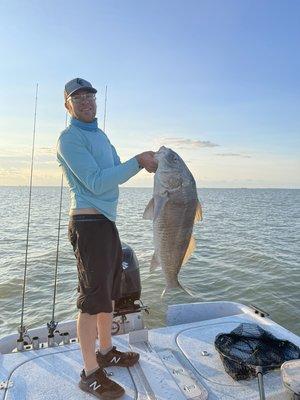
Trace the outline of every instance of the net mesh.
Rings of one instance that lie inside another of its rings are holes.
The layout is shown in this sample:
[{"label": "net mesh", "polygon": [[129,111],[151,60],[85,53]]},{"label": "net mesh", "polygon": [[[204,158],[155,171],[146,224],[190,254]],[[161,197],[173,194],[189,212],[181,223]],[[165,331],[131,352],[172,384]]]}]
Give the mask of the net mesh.
[{"label": "net mesh", "polygon": [[223,363],[225,370],[230,376],[236,380],[246,379],[257,376],[257,366],[262,367],[262,374],[270,370],[279,368],[283,362],[293,359],[300,359],[300,348],[288,341],[279,339],[256,324],[247,323],[243,323],[229,333],[222,333],[216,336],[215,343],[215,347],[219,354]]}]

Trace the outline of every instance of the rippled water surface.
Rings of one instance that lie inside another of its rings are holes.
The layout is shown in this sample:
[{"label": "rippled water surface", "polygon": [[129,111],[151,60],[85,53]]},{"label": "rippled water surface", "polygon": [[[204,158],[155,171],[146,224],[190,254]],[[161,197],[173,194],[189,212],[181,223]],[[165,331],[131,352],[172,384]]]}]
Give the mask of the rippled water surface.
[{"label": "rippled water surface", "polygon": [[[161,270],[149,275],[149,266],[153,250],[151,222],[142,220],[142,213],[152,194],[152,189],[130,188],[121,188],[117,225],[122,239],[133,247],[139,260],[142,284],[142,299],[150,308],[150,315],[145,318],[149,327],[164,325],[164,313],[168,303],[222,300],[236,301],[247,304],[252,303],[268,311],[273,319],[294,332],[300,335],[300,274],[299,270],[300,252],[299,222],[300,218],[300,190],[226,189],[203,189],[198,191],[204,213],[204,220],[193,227],[198,248],[180,273],[180,282],[198,295],[194,298],[177,291],[161,300],[160,296],[164,286]],[[26,326],[38,326],[50,321],[52,314],[53,287],[57,240],[57,233],[60,189],[52,187],[33,188],[31,216],[24,322]],[[29,189],[24,187],[0,187],[0,213],[1,217],[0,250],[0,306],[0,336],[15,331],[20,323],[20,316],[26,237],[28,197]],[[63,194],[62,230],[60,237],[59,269],[57,293],[56,320],[76,318],[76,266],[71,247],[67,240],[67,233],[69,198],[67,188]]]}]

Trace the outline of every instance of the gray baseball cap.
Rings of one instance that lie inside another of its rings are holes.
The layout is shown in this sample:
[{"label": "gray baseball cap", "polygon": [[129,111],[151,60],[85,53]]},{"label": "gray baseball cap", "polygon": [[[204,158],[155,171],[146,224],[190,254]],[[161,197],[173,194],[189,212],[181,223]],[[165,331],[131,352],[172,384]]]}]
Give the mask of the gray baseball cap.
[{"label": "gray baseball cap", "polygon": [[66,99],[77,91],[81,89],[84,89],[89,91],[93,93],[97,93],[97,90],[94,88],[93,87],[91,83],[83,79],[79,78],[75,78],[66,83],[64,91],[64,95],[65,99]]}]

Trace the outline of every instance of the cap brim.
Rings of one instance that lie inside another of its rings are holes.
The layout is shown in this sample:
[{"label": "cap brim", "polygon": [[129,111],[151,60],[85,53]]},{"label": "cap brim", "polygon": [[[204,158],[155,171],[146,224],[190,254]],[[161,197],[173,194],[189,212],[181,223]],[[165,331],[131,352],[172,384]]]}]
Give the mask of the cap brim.
[{"label": "cap brim", "polygon": [[86,90],[92,93],[97,93],[97,91],[95,88],[87,87],[83,87],[85,86],[78,88],[72,91],[71,93],[67,94],[66,98],[70,97],[71,96],[75,93],[80,90]]}]

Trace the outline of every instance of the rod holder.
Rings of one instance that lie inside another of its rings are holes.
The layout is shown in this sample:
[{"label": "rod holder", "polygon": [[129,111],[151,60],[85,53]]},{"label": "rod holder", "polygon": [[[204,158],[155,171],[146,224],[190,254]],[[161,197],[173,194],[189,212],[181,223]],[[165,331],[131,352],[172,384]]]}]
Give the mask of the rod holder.
[{"label": "rod holder", "polygon": [[69,332],[64,332],[63,335],[63,344],[65,345],[70,344],[70,337]]},{"label": "rod holder", "polygon": [[39,337],[36,336],[32,338],[32,347],[34,350],[38,350],[39,348],[40,343],[39,342]]},{"label": "rod holder", "polygon": [[48,335],[48,347],[53,347],[57,346],[57,344],[54,339],[54,335],[53,334],[49,334],[51,335]]},{"label": "rod holder", "polygon": [[18,339],[17,342],[17,351],[21,352],[24,351],[24,340],[22,339]]}]

